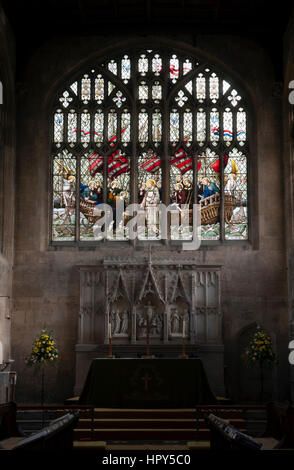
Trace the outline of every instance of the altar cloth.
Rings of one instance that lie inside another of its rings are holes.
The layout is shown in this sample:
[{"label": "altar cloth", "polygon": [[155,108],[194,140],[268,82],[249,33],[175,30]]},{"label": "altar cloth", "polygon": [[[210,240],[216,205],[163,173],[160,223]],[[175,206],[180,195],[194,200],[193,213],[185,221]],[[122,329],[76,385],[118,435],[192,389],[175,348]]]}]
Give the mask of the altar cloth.
[{"label": "altar cloth", "polygon": [[83,405],[92,405],[96,407],[123,408],[189,408],[201,404],[216,404],[217,400],[210,388],[206,374],[200,359],[196,358],[183,359],[171,358],[140,359],[134,358],[117,358],[113,359],[103,358],[97,358],[92,361],[87,376],[79,401]]}]

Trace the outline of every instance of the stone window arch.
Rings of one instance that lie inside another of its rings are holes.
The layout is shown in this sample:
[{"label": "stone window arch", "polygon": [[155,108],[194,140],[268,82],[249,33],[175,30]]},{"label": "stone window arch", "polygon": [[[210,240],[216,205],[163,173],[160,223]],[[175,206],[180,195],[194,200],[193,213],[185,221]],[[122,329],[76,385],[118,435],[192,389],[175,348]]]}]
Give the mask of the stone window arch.
[{"label": "stone window arch", "polygon": [[[183,206],[190,223],[193,202],[201,204],[201,238],[204,242],[235,240],[243,241],[248,239],[247,180],[249,147],[248,142],[248,115],[246,98],[235,84],[214,66],[189,54],[169,49],[137,47],[97,61],[67,82],[56,96],[52,116],[52,196],[53,204],[51,230],[53,243],[95,243],[100,240],[95,233],[95,225],[99,219],[99,204],[104,203],[112,204],[117,199],[124,201],[124,207],[131,203],[140,203],[146,210],[146,185],[151,187],[156,201],[178,208]],[[191,233],[180,230],[171,223],[169,234],[170,242],[189,239]],[[115,233],[107,239],[127,239],[126,226],[129,217],[125,213],[121,227],[113,226]],[[154,240],[160,239],[160,231],[154,222]],[[138,236],[139,241],[147,239],[145,232]]]}]

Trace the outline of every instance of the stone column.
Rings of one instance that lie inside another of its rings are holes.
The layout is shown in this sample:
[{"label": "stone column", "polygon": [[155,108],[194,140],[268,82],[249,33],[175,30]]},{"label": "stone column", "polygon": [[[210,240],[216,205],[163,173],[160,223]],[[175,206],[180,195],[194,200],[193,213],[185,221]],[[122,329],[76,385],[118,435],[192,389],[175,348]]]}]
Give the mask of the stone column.
[{"label": "stone column", "polygon": [[163,320],[163,340],[164,344],[167,344],[169,341],[169,320],[170,314],[169,310],[169,306],[166,302],[164,309]]},{"label": "stone column", "polygon": [[90,328],[89,337],[91,342],[95,342],[95,312],[96,314],[95,307],[95,277],[96,273],[95,272],[91,272],[89,273],[90,277],[90,281],[91,297],[91,313]]},{"label": "stone column", "polygon": [[190,317],[190,343],[194,344],[196,343],[197,327],[196,305],[197,292],[196,281],[196,276],[197,276],[196,272],[192,272],[191,275],[191,296]]},{"label": "stone column", "polygon": [[78,315],[78,333],[77,344],[82,344],[84,341],[84,315],[83,304],[84,284],[84,276],[85,276],[84,272],[80,271],[80,307]]},{"label": "stone column", "polygon": [[105,279],[104,298],[104,312],[105,310],[104,319],[104,342],[105,344],[109,344],[109,324],[110,320],[109,303],[109,298],[108,285],[109,281],[108,277],[108,273],[109,272],[105,271]]},{"label": "stone column", "polygon": [[208,306],[209,302],[208,297],[208,277],[209,273],[207,272],[204,273],[205,279],[205,305],[204,324],[204,335],[205,335],[204,339],[206,343],[207,343],[209,335],[208,328]]},{"label": "stone column", "polygon": [[222,343],[223,340],[222,335],[222,322],[223,316],[221,308],[221,291],[220,276],[220,272],[216,272],[215,274],[217,283],[217,305],[218,329],[218,342],[221,343]]},{"label": "stone column", "polygon": [[133,305],[132,304],[131,311],[131,343],[134,344],[135,344],[137,339],[136,332],[136,307]]}]

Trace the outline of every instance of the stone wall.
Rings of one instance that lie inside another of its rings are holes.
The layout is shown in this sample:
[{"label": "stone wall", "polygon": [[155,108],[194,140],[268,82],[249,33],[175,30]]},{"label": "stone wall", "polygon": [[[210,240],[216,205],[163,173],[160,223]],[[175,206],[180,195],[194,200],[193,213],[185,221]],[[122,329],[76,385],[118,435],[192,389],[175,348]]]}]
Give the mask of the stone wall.
[{"label": "stone wall", "polygon": [[12,302],[11,298],[12,282],[13,244],[14,212],[14,194],[15,190],[14,183],[15,149],[15,126],[14,103],[14,44],[13,37],[1,7],[0,8],[0,77],[3,87],[3,104],[0,104],[0,115],[1,119],[0,126],[1,131],[0,142],[0,338],[3,360],[6,361],[11,358],[10,343],[11,315],[11,310]]},{"label": "stone wall", "polygon": [[[294,215],[293,184],[294,170],[293,166],[294,144],[294,105],[289,103],[289,97],[290,91],[294,89],[289,89],[289,84],[294,78],[294,48],[293,44],[294,38],[294,10],[284,38],[284,75],[283,106],[283,150],[284,172],[284,180],[285,220],[286,252],[288,271],[289,313],[289,340],[294,339],[294,225],[293,227]],[[293,401],[294,395],[294,366],[289,366],[290,370],[291,396]]]},{"label": "stone wall", "polygon": [[[117,47],[124,51],[141,41],[170,46],[180,45],[196,55],[200,54],[231,76],[247,94],[250,107],[250,146],[251,150],[250,179],[251,196],[250,200],[252,231],[251,243],[235,243],[222,246],[202,246],[199,251],[190,254],[198,264],[222,265],[221,277],[223,325],[227,387],[230,396],[242,400],[243,395],[236,379],[239,366],[239,331],[256,320],[271,333],[275,333],[280,362],[275,375],[279,385],[277,399],[282,400],[288,396],[287,358],[288,318],[283,191],[284,186],[281,141],[281,99],[274,94],[275,78],[270,58],[258,44],[245,39],[227,36],[198,36],[196,46],[190,36],[176,38],[134,36],[127,39],[113,35],[109,37],[74,37],[51,41],[38,50],[28,66],[19,96],[17,113],[19,138],[17,155],[16,196],[15,260],[13,286],[12,349],[18,375],[17,400],[21,402],[38,402],[40,397],[38,372],[25,368],[24,357],[30,352],[32,342],[44,324],[54,332],[60,351],[60,364],[48,370],[46,379],[47,401],[60,402],[73,395],[75,363],[74,347],[77,341],[79,302],[79,275],[76,265],[95,264],[109,256],[137,256],[137,251],[130,246],[106,246],[89,249],[73,247],[49,247],[48,225],[50,201],[49,186],[50,125],[51,121],[50,107],[55,95],[65,81],[91,59]],[[188,255],[163,247],[154,247],[154,257],[179,257]],[[258,388],[253,383],[250,396],[253,401],[258,397]],[[267,389],[267,397],[271,397],[272,389]]]}]

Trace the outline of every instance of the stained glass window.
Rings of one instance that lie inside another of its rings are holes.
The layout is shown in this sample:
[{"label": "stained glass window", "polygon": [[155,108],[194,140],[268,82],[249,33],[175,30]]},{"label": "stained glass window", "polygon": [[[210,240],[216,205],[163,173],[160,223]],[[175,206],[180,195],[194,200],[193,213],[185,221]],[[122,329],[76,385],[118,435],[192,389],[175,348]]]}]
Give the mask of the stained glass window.
[{"label": "stained glass window", "polygon": [[53,240],[66,241],[70,241],[75,240],[76,190],[76,159],[68,150],[64,150],[55,154],[53,158],[53,219],[52,234]]},{"label": "stained glass window", "polygon": [[[201,212],[201,239],[205,241],[248,240],[248,196],[247,179],[249,146],[248,141],[248,118],[246,100],[238,86],[219,71],[184,52],[151,49],[129,50],[97,62],[65,85],[56,97],[52,114],[52,209],[51,226],[52,242],[91,243],[100,242],[105,236],[109,240],[129,240],[128,222],[131,218],[128,209],[129,204],[138,203],[140,207],[139,216],[145,220],[138,233],[138,240],[160,240],[159,207],[161,202],[171,211],[169,236],[171,241],[191,239],[193,204],[199,203]],[[122,215],[121,220],[114,219],[119,210]],[[112,207],[112,216],[108,210],[103,207]]]}]

